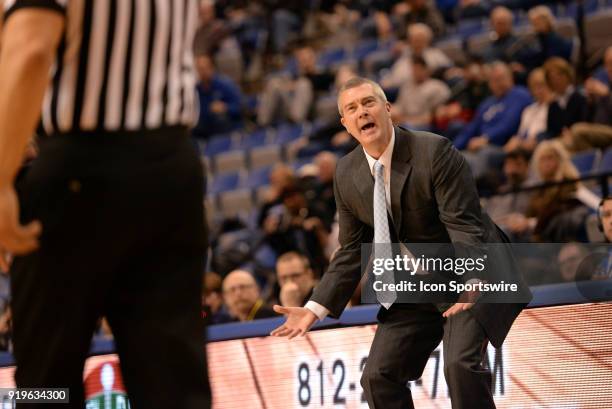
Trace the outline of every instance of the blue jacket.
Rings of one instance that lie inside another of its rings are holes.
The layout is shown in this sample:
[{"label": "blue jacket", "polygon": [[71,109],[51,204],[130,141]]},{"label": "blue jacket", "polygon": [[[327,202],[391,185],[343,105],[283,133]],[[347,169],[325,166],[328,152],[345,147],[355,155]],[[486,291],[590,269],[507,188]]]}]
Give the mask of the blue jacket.
[{"label": "blue jacket", "polygon": [[[221,75],[215,74],[212,79],[208,88],[205,88],[201,82],[197,84],[196,88],[199,99],[200,109],[198,123],[193,133],[205,136],[234,130],[242,125],[241,114],[241,106],[242,96],[240,91],[233,81],[226,77]],[[224,115],[215,114],[209,109],[212,102],[217,100],[224,102],[227,106],[227,111]]]},{"label": "blue jacket", "polygon": [[515,86],[507,93],[503,97],[499,98],[492,96],[483,101],[478,108],[474,118],[459,134],[454,140],[454,144],[456,148],[461,150],[467,148],[469,140],[473,137],[484,135],[488,137],[490,143],[498,146],[502,146],[506,143],[508,139],[516,133],[520,124],[521,115],[524,108],[532,103],[532,98],[526,88],[519,86]]}]

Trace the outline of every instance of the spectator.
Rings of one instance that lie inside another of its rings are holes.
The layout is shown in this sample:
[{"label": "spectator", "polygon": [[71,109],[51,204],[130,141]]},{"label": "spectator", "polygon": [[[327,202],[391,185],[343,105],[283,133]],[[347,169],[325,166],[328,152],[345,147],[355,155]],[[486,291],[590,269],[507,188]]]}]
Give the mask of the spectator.
[{"label": "spectator", "polygon": [[612,47],[609,47],[606,51],[604,58],[604,69],[605,79],[601,76],[588,78],[585,83],[585,87],[591,108],[592,114],[591,122],[577,122],[568,129],[562,130],[562,139],[566,148],[572,152],[576,152],[594,148],[604,149],[612,145],[612,94],[610,90],[608,79],[608,75],[612,76]]},{"label": "spectator", "polygon": [[431,28],[424,24],[420,23],[411,24],[407,29],[407,46],[402,55],[392,66],[389,73],[382,78],[381,85],[385,88],[393,88],[401,86],[404,83],[412,80],[412,76],[410,60],[413,56],[418,56],[423,58],[426,62],[428,67],[434,72],[444,68],[452,66],[452,61],[440,50],[431,46],[433,35]]},{"label": "spectator", "polygon": [[487,83],[488,73],[487,67],[483,65],[482,60],[478,58],[472,58],[460,72],[459,80],[452,88],[448,104],[440,106],[436,111],[435,116],[435,127],[451,140],[464,128],[465,124],[471,121],[476,111],[480,105],[490,94]]},{"label": "spectator", "polygon": [[278,255],[290,251],[298,251],[308,257],[311,265],[316,274],[320,276],[328,263],[323,252],[326,244],[329,228],[323,221],[324,215],[312,203],[308,203],[304,194],[303,187],[296,181],[283,189],[282,196],[282,205],[271,209],[263,224],[266,242]]},{"label": "spectator", "polygon": [[584,95],[579,92],[574,85],[574,70],[568,62],[558,57],[553,57],[546,61],[544,68],[547,83],[555,94],[555,99],[550,105],[547,121],[547,128],[546,133],[548,137],[555,137],[560,136],[563,129],[571,127],[575,123],[586,120],[587,114],[587,101]]},{"label": "spectator", "polygon": [[600,226],[601,229],[604,234],[605,239],[607,243],[612,243],[612,197],[608,196],[603,199],[598,209],[598,214]]},{"label": "spectator", "polygon": [[[603,66],[598,69],[593,75],[592,80],[596,81],[608,89],[606,92],[604,88],[603,94],[606,95],[608,94],[612,77],[612,46],[609,46],[604,53],[603,62]],[[585,84],[585,88],[587,88],[587,92],[589,92],[588,80]]]},{"label": "spectator", "polygon": [[319,70],[316,65],[317,56],[313,47],[305,43],[298,43],[294,51],[294,55],[297,62],[297,75],[288,77],[282,75],[273,77],[268,80],[261,95],[257,115],[257,121],[259,125],[266,126],[279,121],[288,120],[297,123],[307,120],[311,113],[315,99],[315,93],[328,92],[334,81],[334,76],[330,73]]},{"label": "spectator", "polygon": [[529,174],[529,166],[530,152],[519,148],[507,153],[504,160],[503,171],[505,178],[505,183],[498,188],[497,195],[490,198],[486,203],[486,210],[494,221],[497,224],[515,241],[523,241],[520,235],[523,231],[521,226],[530,201],[530,193],[516,191],[526,186]]},{"label": "spectator", "polygon": [[572,42],[564,38],[555,31],[556,20],[550,9],[546,6],[540,5],[529,10],[528,15],[531,24],[536,35],[536,40],[535,44],[531,44],[533,47],[526,63],[530,69],[543,65],[545,61],[552,57],[560,57],[570,62],[572,56],[573,46]]},{"label": "spectator", "polygon": [[[589,196],[588,190],[578,182],[542,187],[533,194],[524,219],[517,226],[517,231],[530,232],[533,241],[540,242],[564,242],[581,239],[584,234],[585,221],[588,211],[582,204]],[[571,161],[568,153],[559,141],[555,140],[542,141],[535,150],[533,160],[533,166],[542,182],[547,183],[561,182],[578,178],[579,173]]]},{"label": "spectator", "polygon": [[450,94],[450,90],[444,82],[436,79],[432,79],[430,71],[424,58],[417,56],[413,56],[410,63],[412,65],[413,81],[407,82],[400,88],[399,95],[395,103],[392,107],[392,117],[395,122],[405,124],[410,127],[421,128],[429,128],[431,124],[435,110],[449,98]]},{"label": "spectator", "polygon": [[330,226],[336,212],[336,205],[333,188],[333,182],[337,160],[336,155],[328,151],[322,151],[315,156],[314,163],[318,170],[318,185],[316,191],[316,200],[320,202],[325,213],[324,218]]},{"label": "spectator", "polygon": [[212,325],[232,321],[223,304],[222,280],[221,276],[213,272],[206,272],[203,277],[202,298],[203,315],[206,323]]},{"label": "spectator", "polygon": [[560,249],[557,259],[559,267],[560,279],[563,282],[574,282],[584,277],[576,277],[581,264],[589,254],[587,250],[581,243],[571,242],[563,245]]},{"label": "spectator", "polygon": [[515,61],[515,53],[518,51],[516,46],[518,39],[512,32],[513,14],[509,9],[503,6],[498,6],[490,13],[490,24],[493,30],[491,43],[483,50],[482,55],[485,62],[489,63],[500,60],[509,63]]},{"label": "spectator", "polygon": [[489,75],[489,86],[492,96],[488,98],[480,105],[474,118],[470,123],[457,137],[454,142],[455,146],[461,150],[466,150],[464,154],[470,165],[473,173],[476,178],[482,177],[489,168],[500,168],[503,157],[503,146],[518,129],[523,109],[532,102],[528,92],[522,87],[514,85],[512,73],[508,65],[501,62],[492,63]]},{"label": "spectator", "polygon": [[232,320],[241,322],[264,318],[276,317],[277,315],[272,309],[264,305],[263,301],[260,297],[260,290],[254,278],[249,272],[242,270],[234,270],[227,275],[222,282],[224,301],[228,308]]},{"label": "spectator", "polygon": [[241,94],[239,88],[228,78],[216,72],[211,55],[201,55],[196,58],[196,66],[200,81],[196,87],[199,99],[200,111],[197,125],[193,130],[193,136],[200,138],[207,138],[214,134],[228,132],[236,129],[242,126],[241,111]]},{"label": "spectator", "polygon": [[397,4],[394,11],[394,15],[399,19],[399,27],[401,33],[405,32],[405,27],[408,27],[413,24],[420,23],[427,25],[432,31],[435,38],[439,38],[445,33],[445,23],[442,16],[433,3],[428,0],[405,0]]},{"label": "spectator", "polygon": [[284,163],[277,163],[272,169],[269,176],[270,185],[270,189],[269,189],[258,213],[257,225],[262,228],[265,220],[268,216],[271,209],[282,204],[282,193],[285,188],[295,182],[293,169]]},{"label": "spectator", "polygon": [[310,297],[316,282],[307,257],[297,252],[287,252],[279,257],[276,264],[277,281],[280,287],[280,297],[279,295],[280,304],[287,307],[302,307]]},{"label": "spectator", "polygon": [[199,10],[199,25],[194,38],[194,55],[197,56],[208,54],[214,57],[215,63],[219,70],[232,79],[235,83],[239,84],[242,78],[243,64],[242,54],[240,46],[232,32],[231,27],[223,20],[217,17],[214,0],[201,0]]},{"label": "spectator", "polygon": [[513,151],[518,148],[533,152],[538,142],[538,137],[542,134],[546,132],[549,107],[553,98],[553,94],[546,81],[545,73],[543,69],[539,68],[532,71],[528,78],[528,83],[531,94],[536,101],[524,109],[521,116],[521,120],[518,132],[505,144],[504,149],[507,152]]}]

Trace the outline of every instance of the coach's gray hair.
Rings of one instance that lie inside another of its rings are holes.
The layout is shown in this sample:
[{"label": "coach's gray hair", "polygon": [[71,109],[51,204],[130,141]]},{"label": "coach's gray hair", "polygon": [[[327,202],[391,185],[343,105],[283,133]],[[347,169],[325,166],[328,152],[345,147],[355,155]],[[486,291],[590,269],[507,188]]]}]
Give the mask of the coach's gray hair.
[{"label": "coach's gray hair", "polygon": [[379,99],[385,103],[387,102],[386,96],[383,90],[378,83],[369,79],[362,77],[353,77],[344,83],[339,89],[338,94],[337,102],[339,113],[342,118],[343,115],[342,108],[340,105],[340,97],[343,92],[349,89],[355,88],[365,84],[368,84],[372,86],[374,93]]}]

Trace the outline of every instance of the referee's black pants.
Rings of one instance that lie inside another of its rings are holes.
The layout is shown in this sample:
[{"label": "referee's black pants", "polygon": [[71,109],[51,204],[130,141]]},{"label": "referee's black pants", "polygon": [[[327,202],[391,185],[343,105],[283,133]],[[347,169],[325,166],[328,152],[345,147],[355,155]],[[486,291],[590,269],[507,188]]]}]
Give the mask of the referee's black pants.
[{"label": "referee's black pants", "polygon": [[[133,409],[178,408],[209,408],[211,399],[206,367],[203,327],[200,310],[201,277],[207,237],[203,208],[203,171],[195,150],[181,127],[156,131],[74,135],[51,137],[41,143],[40,155],[19,185],[22,222],[39,219],[43,226],[40,249],[28,256],[16,259],[12,268],[12,301],[14,328],[14,354],[17,364],[15,379],[18,387],[70,387],[70,405],[56,405],[63,408],[84,408],[83,368],[98,317],[106,316],[112,328],[125,382]],[[39,407],[49,408],[55,405],[44,404]]]}]

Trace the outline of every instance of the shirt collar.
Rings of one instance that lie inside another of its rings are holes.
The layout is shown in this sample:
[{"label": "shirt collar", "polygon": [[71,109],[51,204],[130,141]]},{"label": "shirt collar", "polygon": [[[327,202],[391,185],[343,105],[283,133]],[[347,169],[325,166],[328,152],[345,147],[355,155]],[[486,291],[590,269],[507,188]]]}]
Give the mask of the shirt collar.
[{"label": "shirt collar", "polygon": [[[395,129],[396,128],[392,127],[392,135],[389,143],[382,154],[378,160],[379,160],[385,169],[390,169],[390,165],[391,165],[394,146],[395,140]],[[374,164],[377,160],[367,153],[365,149],[363,148],[364,153],[368,162],[371,173],[374,174],[373,170]]]}]

